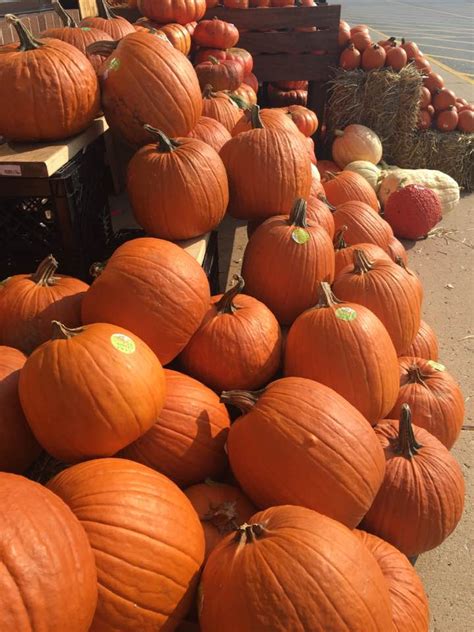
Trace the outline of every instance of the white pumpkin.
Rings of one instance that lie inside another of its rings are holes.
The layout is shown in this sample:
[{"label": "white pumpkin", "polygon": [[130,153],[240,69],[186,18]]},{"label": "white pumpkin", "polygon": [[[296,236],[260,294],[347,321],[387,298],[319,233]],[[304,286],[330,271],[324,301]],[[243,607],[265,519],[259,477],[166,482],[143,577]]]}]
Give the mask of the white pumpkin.
[{"label": "white pumpkin", "polygon": [[370,162],[361,160],[357,160],[350,163],[344,167],[344,171],[351,171],[356,173],[363,177],[371,186],[377,192],[379,185],[380,181],[381,169],[377,166]]},{"label": "white pumpkin", "polygon": [[431,189],[437,193],[441,202],[443,216],[447,214],[453,210],[459,201],[460,193],[460,187],[454,179],[441,171],[425,169],[402,169],[395,167],[389,167],[382,174],[383,178],[379,188],[378,195],[382,208],[389,196],[401,186],[406,186],[412,184],[417,184]]},{"label": "white pumpkin", "polygon": [[311,168],[312,176],[313,179],[319,182],[321,181],[321,178],[320,173],[317,167],[313,164],[311,164]]},{"label": "white pumpkin", "polygon": [[378,164],[381,160],[383,151],[382,144],[377,134],[367,127],[357,124],[352,124],[347,126],[344,130],[336,130],[332,148],[332,155],[333,159],[338,165],[342,169],[351,162],[358,161],[368,161],[374,164]]}]

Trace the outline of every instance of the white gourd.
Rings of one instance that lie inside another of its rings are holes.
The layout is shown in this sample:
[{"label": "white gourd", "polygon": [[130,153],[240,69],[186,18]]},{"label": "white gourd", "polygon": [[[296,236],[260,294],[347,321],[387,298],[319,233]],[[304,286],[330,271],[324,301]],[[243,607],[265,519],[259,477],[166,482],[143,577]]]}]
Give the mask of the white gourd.
[{"label": "white gourd", "polygon": [[344,166],[344,171],[351,171],[356,173],[363,177],[372,187],[376,193],[378,190],[381,172],[380,168],[372,163],[367,161],[358,160],[350,163],[345,167]]}]

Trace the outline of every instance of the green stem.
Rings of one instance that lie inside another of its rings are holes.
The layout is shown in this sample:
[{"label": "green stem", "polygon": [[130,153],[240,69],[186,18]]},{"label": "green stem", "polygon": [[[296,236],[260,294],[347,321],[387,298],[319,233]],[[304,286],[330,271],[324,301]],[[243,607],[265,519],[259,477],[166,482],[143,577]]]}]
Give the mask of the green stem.
[{"label": "green stem", "polygon": [[58,15],[62,22],[64,27],[76,28],[78,26],[74,19],[67,13],[58,0],[52,2],[52,7],[56,14]]},{"label": "green stem", "polygon": [[171,153],[181,145],[173,140],[169,138],[160,130],[148,124],[144,124],[143,127],[157,142],[157,150],[161,153]]},{"label": "green stem", "polygon": [[416,441],[412,425],[412,417],[409,405],[405,403],[402,405],[399,424],[399,431],[397,448],[397,452],[406,458],[410,459],[417,454],[418,450],[424,447]]},{"label": "green stem", "polygon": [[264,129],[264,126],[260,116],[260,107],[257,105],[253,105],[250,109],[250,120],[252,128],[253,129]]},{"label": "green stem", "polygon": [[238,308],[233,304],[233,301],[238,294],[241,293],[245,285],[243,277],[239,275],[235,274],[232,279],[236,282],[229,290],[227,290],[216,304],[216,309],[219,314],[232,314],[236,312]]},{"label": "green stem", "polygon": [[288,221],[289,226],[295,226],[303,228],[307,228],[307,203],[304,199],[300,198],[295,201]]},{"label": "green stem", "polygon": [[37,270],[31,275],[31,280],[38,285],[45,286],[49,286],[54,285],[56,280],[54,277],[55,271],[56,273],[58,267],[58,263],[53,255],[49,255],[44,259],[42,260],[38,266]]},{"label": "green stem", "polygon": [[12,14],[6,14],[4,17],[6,22],[10,24],[14,27],[16,31],[20,41],[20,45],[18,50],[25,51],[37,49],[44,45],[43,43],[34,38],[32,34],[22,22],[19,18]]},{"label": "green stem", "polygon": [[220,402],[234,406],[238,408],[245,414],[251,411],[261,395],[265,392],[265,388],[258,391],[234,390],[221,392]]}]

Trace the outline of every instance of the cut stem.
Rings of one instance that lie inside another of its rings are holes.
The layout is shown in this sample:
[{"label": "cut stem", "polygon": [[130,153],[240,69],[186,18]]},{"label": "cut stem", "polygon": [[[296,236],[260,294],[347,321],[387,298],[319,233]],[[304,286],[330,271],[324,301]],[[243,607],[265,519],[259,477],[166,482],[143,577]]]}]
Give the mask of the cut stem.
[{"label": "cut stem", "polygon": [[330,283],[323,281],[321,281],[319,285],[319,299],[316,308],[328,308],[343,302],[336,298],[331,289]]},{"label": "cut stem", "polygon": [[85,331],[85,327],[71,328],[66,327],[66,326],[58,321],[54,320],[52,322],[52,340],[59,339],[63,340],[67,340],[75,336],[80,334]]},{"label": "cut stem", "polygon": [[239,293],[241,293],[245,285],[244,278],[236,273],[233,277],[235,284],[228,290],[227,290],[216,304],[216,309],[218,314],[232,314],[236,312],[238,308],[233,304],[233,301]]},{"label": "cut stem", "polygon": [[253,129],[264,129],[264,126],[260,116],[260,107],[257,105],[253,105],[250,109],[250,120],[252,128]]},{"label": "cut stem", "polygon": [[54,285],[57,280],[54,275],[58,267],[58,263],[52,254],[49,254],[46,258],[42,260],[38,266],[37,270],[30,276],[31,280],[35,283],[42,286],[49,286]]},{"label": "cut stem", "polygon": [[78,25],[69,13],[67,13],[58,0],[54,0],[52,4],[52,8],[62,21],[64,27],[76,28]]},{"label": "cut stem", "polygon": [[104,0],[96,0],[98,11],[98,17],[100,17],[104,19],[117,19],[118,17],[109,7],[106,1]]},{"label": "cut stem", "polygon": [[413,363],[407,370],[407,376],[410,383],[415,383],[423,386],[427,388],[426,382],[425,381],[427,376],[423,374],[419,366]]},{"label": "cut stem", "polygon": [[222,391],[220,398],[220,402],[226,404],[234,406],[240,409],[243,414],[250,412],[260,397],[265,392],[265,388],[257,391],[234,390],[228,391]]},{"label": "cut stem", "polygon": [[16,31],[20,41],[20,45],[18,50],[25,51],[37,49],[44,45],[42,42],[38,41],[21,21],[18,17],[12,14],[5,14],[5,21],[10,24],[14,27]]},{"label": "cut stem", "polygon": [[411,411],[409,405],[405,403],[402,405],[400,417],[398,443],[397,448],[397,452],[406,458],[410,459],[417,454],[418,450],[422,448],[423,446],[417,442],[414,433],[411,418],[412,420]]},{"label": "cut stem", "polygon": [[238,527],[235,536],[235,540],[240,544],[247,544],[252,543],[259,539],[263,537],[267,531],[265,527],[260,523],[250,524],[245,523]]},{"label": "cut stem", "polygon": [[288,222],[289,226],[295,226],[303,228],[307,228],[307,203],[304,199],[300,198],[295,201]]},{"label": "cut stem", "polygon": [[100,55],[105,57],[109,57],[115,50],[119,44],[118,40],[114,41],[106,40],[94,42],[86,47],[86,53],[90,55]]},{"label": "cut stem", "polygon": [[359,275],[367,273],[374,269],[373,262],[374,261],[370,261],[365,251],[361,249],[356,248],[354,251],[353,256],[354,272]]},{"label": "cut stem", "polygon": [[343,225],[336,233],[334,237],[333,245],[335,250],[338,251],[345,249],[350,246],[348,245],[346,241],[345,243],[344,234],[348,229],[347,225]]},{"label": "cut stem", "polygon": [[181,145],[179,143],[169,138],[160,130],[148,124],[144,124],[143,127],[157,142],[157,150],[161,153],[171,153]]}]

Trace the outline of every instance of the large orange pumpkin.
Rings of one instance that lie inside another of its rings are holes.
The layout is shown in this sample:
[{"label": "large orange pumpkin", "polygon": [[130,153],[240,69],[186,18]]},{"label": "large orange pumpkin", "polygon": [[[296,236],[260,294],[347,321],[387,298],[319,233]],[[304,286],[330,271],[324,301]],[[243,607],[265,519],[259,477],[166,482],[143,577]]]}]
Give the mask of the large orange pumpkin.
[{"label": "large orange pumpkin", "polygon": [[4,19],[15,28],[20,41],[0,47],[0,102],[0,134],[9,140],[24,141],[51,141],[60,140],[79,133],[89,126],[99,111],[100,103],[99,85],[94,69],[88,59],[74,46],[56,39],[36,40],[17,17],[9,14]]},{"label": "large orange pumpkin", "polygon": [[387,417],[395,419],[399,417],[403,404],[409,404],[415,425],[428,431],[449,449],[454,445],[461,431],[465,412],[464,400],[461,390],[452,376],[448,373],[443,365],[435,361],[412,357],[400,357],[399,361],[400,365],[400,389],[397,400]]},{"label": "large orange pumpkin", "polygon": [[[209,283],[201,266],[177,245],[167,241],[153,238],[141,238],[127,242],[118,248],[109,260],[105,269],[95,281],[84,297],[82,309],[84,323],[111,322],[131,330],[149,345],[163,364],[167,364],[181,352],[198,328],[208,308],[210,299]],[[125,293],[130,299],[124,300]]]},{"label": "large orange pumpkin", "polygon": [[437,337],[434,331],[425,321],[421,320],[419,329],[415,338],[410,346],[405,349],[400,354],[401,356],[405,356],[421,358],[428,360],[437,361],[439,356],[439,350]]},{"label": "large orange pumpkin", "polygon": [[141,13],[150,19],[162,24],[166,24],[175,22],[184,25],[188,23],[201,20],[206,10],[206,0],[158,0],[138,0],[138,7]]},{"label": "large orange pumpkin", "polygon": [[[118,43],[115,50],[111,50],[115,44],[105,42],[102,47],[109,48],[110,58],[106,61],[101,73],[102,85],[102,105],[109,125],[130,144],[136,146],[149,143],[149,136],[143,126],[147,123],[173,137],[186,136],[196,124],[202,112],[202,101],[199,85],[195,71],[188,59],[157,34],[150,32],[134,32]],[[103,52],[100,44],[90,46],[90,52]]]},{"label": "large orange pumpkin", "polygon": [[122,17],[116,15],[109,7],[106,0],[97,0],[96,3],[98,11],[98,16],[85,17],[80,24],[81,27],[100,29],[109,35],[114,40],[118,40],[135,31],[134,27],[129,21]]},{"label": "large orange pumpkin", "polygon": [[367,547],[376,560],[387,582],[392,606],[392,617],[396,632],[428,632],[429,626],[429,606],[427,597],[421,580],[407,557],[390,544],[378,537],[361,530],[354,530],[353,534]]},{"label": "large orange pumpkin", "polygon": [[[95,555],[99,586],[99,600],[90,632],[111,632],[116,629],[122,632],[173,630],[185,615],[192,601],[199,572],[204,556],[204,536],[199,520],[191,504],[177,486],[164,476],[140,464],[124,459],[98,459],[79,464],[65,470],[49,482],[48,487],[68,504],[85,529]],[[70,631],[66,624],[62,629]]]},{"label": "large orange pumpkin", "polygon": [[207,559],[214,548],[227,534],[233,531],[248,520],[256,511],[255,507],[239,488],[231,485],[219,483],[209,479],[203,483],[192,486],[184,490],[184,494],[188,497],[200,519],[204,532],[206,544],[205,559]]},{"label": "large orange pumpkin", "polygon": [[239,219],[264,219],[273,215],[289,213],[296,198],[307,198],[311,188],[311,165],[302,136],[279,129],[266,129],[260,119],[258,106],[252,106],[252,130],[244,134],[239,134],[225,144],[220,153],[228,173],[230,194],[229,213]]},{"label": "large orange pumpkin", "polygon": [[82,299],[89,287],[86,283],[71,277],[55,275],[59,263],[50,254],[39,265],[36,271],[30,275],[16,275],[5,280],[0,291],[0,344],[18,348],[28,354],[51,337],[51,321],[58,320],[70,327],[78,327],[81,323],[81,307]]},{"label": "large orange pumpkin", "polygon": [[228,535],[213,551],[204,570],[200,588],[200,621],[202,632],[258,632],[285,632],[300,630],[316,632],[393,632],[390,600],[386,583],[376,561],[369,552],[346,527],[333,520],[302,507],[280,506],[256,514],[234,534]]},{"label": "large orange pumpkin", "polygon": [[335,259],[335,273],[336,279],[342,271],[342,270],[353,263],[354,251],[357,249],[363,249],[366,254],[371,258],[391,260],[390,259],[389,255],[377,245],[370,243],[362,243],[349,246],[345,240],[345,234],[348,228],[345,224],[336,232],[334,239]]},{"label": "large orange pumpkin", "polygon": [[203,384],[188,376],[165,368],[166,397],[163,408],[155,424],[141,437],[122,451],[123,456],[157,470],[182,487],[197,483],[207,478],[217,477],[222,474],[227,461],[224,449],[230,422],[226,407],[219,402],[219,397]]},{"label": "large orange pumpkin", "polygon": [[26,420],[20,404],[18,393],[18,384],[20,372],[27,358],[16,349],[0,345],[0,471],[6,472],[23,473],[40,454],[41,449],[34,437]]},{"label": "large orange pumpkin", "polygon": [[42,486],[23,477],[1,472],[0,477],[0,557],[2,561],[0,573],[0,605],[2,630],[10,632],[37,630],[61,630],[71,632],[88,632],[97,603],[97,576],[92,550],[82,526],[64,502],[54,494]]},{"label": "large orange pumpkin", "polygon": [[95,324],[72,330],[54,321],[53,339],[39,347],[28,359],[20,374],[19,390],[21,403],[29,424],[39,442],[49,454],[67,463],[97,456],[112,455],[148,430],[156,420],[163,406],[165,394],[165,385],[162,367],[154,354],[139,338],[126,330],[107,324]]},{"label": "large orange pumpkin", "polygon": [[316,224],[308,225],[306,218],[306,201],[297,200],[289,217],[281,215],[266,220],[253,234],[245,250],[242,268],[242,275],[245,280],[247,293],[263,302],[275,315],[281,324],[290,324],[305,310],[314,304],[320,281],[325,280],[333,281],[334,275],[334,252],[331,239],[325,229]]},{"label": "large orange pumpkin", "polygon": [[281,355],[281,334],[279,325],[275,317],[265,304],[250,296],[240,294],[244,286],[243,277],[235,276],[235,285],[224,294],[212,297],[210,306],[199,328],[180,356],[182,364],[186,371],[219,393],[223,390],[236,389],[256,389],[267,383],[275,374],[279,368]]},{"label": "large orange pumpkin", "polygon": [[351,527],[355,527],[371,505],[384,476],[383,455],[372,429],[363,416],[341,396],[326,386],[305,378],[283,378],[269,385],[263,392],[229,391],[222,394],[223,401],[241,408],[243,416],[234,422],[229,433],[227,448],[232,471],[244,491],[260,508],[289,503],[304,506],[329,516]]},{"label": "large orange pumpkin", "polygon": [[441,544],[454,530],[462,515],[464,503],[464,479],[458,463],[448,450],[429,432],[411,424],[410,406],[403,404],[400,421],[387,419],[375,427],[375,432],[385,452],[386,470],[384,480],[375,500],[362,523],[363,528],[391,543],[409,557],[418,555]]},{"label": "large orange pumpkin", "polygon": [[212,86],[209,85],[204,88],[202,95],[202,115],[217,120],[231,133],[241,116],[242,112],[230,97],[230,96],[223,92],[212,92]]},{"label": "large orange pumpkin", "polygon": [[326,178],[323,184],[328,201],[336,207],[347,202],[359,201],[368,205],[378,212],[380,207],[375,191],[369,183],[360,175],[351,171],[343,171],[335,175],[326,174]]},{"label": "large orange pumpkin", "polygon": [[398,387],[398,362],[394,346],[386,329],[377,317],[368,309],[361,305],[341,302],[332,294],[328,283],[321,283],[319,302],[315,307],[306,311],[293,323],[288,335],[285,354],[285,374],[313,379],[332,388],[350,402],[373,424],[390,411],[397,397]]},{"label": "large orange pumpkin", "polygon": [[146,129],[155,141],[141,148],[130,160],[127,171],[127,189],[135,218],[149,235],[170,240],[181,240],[196,237],[212,230],[219,224],[225,214],[229,198],[227,177],[224,165],[216,151],[206,143],[197,139],[185,138],[170,139],[161,131],[147,125]]},{"label": "large orange pumpkin", "polygon": [[412,281],[413,277],[406,270],[389,259],[385,254],[380,257],[372,256],[362,248],[358,247],[353,251],[353,262],[341,271],[334,281],[333,288],[334,293],[342,300],[363,305],[369,309],[379,318],[386,328],[398,354],[410,345],[418,331],[421,319],[421,302],[417,284]]},{"label": "large orange pumpkin", "polygon": [[372,243],[378,246],[385,251],[388,252],[390,242],[393,237],[393,232],[389,224],[375,212],[368,204],[358,201],[349,201],[337,207],[333,215],[335,226],[335,230],[338,231],[345,227],[344,234],[344,238],[348,245],[356,245],[360,243]]},{"label": "large orange pumpkin", "polygon": [[[274,108],[266,108],[261,110],[259,114],[262,122],[267,129],[275,129],[286,130],[291,133],[296,133],[297,129],[296,126],[283,110]],[[232,131],[232,136],[235,136],[243,132],[253,130],[252,121],[251,110],[245,110]]]},{"label": "large orange pumpkin", "polygon": [[208,144],[215,149],[215,151],[219,153],[222,147],[231,137],[230,132],[218,121],[212,118],[205,116],[201,116],[193,130],[189,132],[188,137],[199,139]]}]

